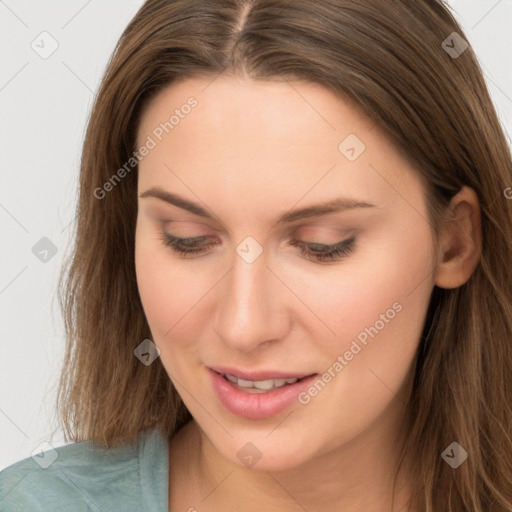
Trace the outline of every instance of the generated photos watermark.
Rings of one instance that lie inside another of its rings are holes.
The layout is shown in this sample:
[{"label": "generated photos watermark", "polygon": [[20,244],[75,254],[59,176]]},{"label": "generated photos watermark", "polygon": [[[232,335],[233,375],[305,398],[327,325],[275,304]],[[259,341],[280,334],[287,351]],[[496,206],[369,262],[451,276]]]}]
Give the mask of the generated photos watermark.
[{"label": "generated photos watermark", "polygon": [[375,338],[384,327],[391,322],[403,308],[402,304],[397,301],[392,304],[392,307],[387,309],[373,325],[374,326],[367,327],[357,335],[357,339],[353,340],[349,349],[345,351],[342,355],[338,355],[336,360],[333,363],[323,374],[319,376],[309,388],[298,395],[298,400],[302,405],[306,405],[325,388],[325,386],[349,364],[351,360],[367,346],[369,340],[368,337]]},{"label": "generated photos watermark", "polygon": [[126,162],[100,187],[95,188],[93,193],[95,197],[100,200],[106,197],[107,193],[113,190],[114,187],[142,161],[157,144],[162,141],[163,137],[171,132],[198,104],[198,100],[191,96],[180,108],[176,108],[167,121],[162,122],[152,130],[152,135],[148,135],[144,144],[138,148]]}]

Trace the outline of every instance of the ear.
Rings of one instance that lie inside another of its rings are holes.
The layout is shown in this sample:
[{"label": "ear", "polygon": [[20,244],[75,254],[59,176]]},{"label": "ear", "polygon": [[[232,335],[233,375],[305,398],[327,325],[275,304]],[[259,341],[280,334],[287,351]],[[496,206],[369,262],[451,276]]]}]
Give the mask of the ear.
[{"label": "ear", "polygon": [[478,196],[472,188],[465,186],[452,198],[449,207],[449,211],[441,230],[438,247],[438,259],[435,272],[435,284],[441,288],[449,289],[458,287],[467,282],[473,273],[480,259],[482,247],[481,216]]}]

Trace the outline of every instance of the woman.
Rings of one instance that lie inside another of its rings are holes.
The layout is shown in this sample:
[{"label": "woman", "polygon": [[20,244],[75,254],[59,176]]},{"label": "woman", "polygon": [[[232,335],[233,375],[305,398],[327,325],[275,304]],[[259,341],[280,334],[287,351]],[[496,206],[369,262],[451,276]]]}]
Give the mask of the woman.
[{"label": "woman", "polygon": [[211,1],[147,0],[122,35],[97,95],[83,148],[75,251],[61,291],[69,344],[58,394],[62,425],[70,445],[19,462],[1,473],[2,510],[225,510],[508,511],[512,510],[511,426],[512,242],[511,212],[512,156],[470,44],[442,1]]}]

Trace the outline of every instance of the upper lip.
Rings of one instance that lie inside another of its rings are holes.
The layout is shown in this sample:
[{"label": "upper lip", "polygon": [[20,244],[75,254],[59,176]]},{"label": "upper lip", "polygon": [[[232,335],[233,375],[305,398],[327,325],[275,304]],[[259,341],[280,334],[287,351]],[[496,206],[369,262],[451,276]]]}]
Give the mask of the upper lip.
[{"label": "upper lip", "polygon": [[220,374],[229,374],[245,380],[255,381],[273,379],[285,379],[296,378],[298,379],[315,374],[314,372],[307,373],[301,372],[285,372],[277,370],[266,370],[252,371],[226,367],[214,366],[208,368]]}]

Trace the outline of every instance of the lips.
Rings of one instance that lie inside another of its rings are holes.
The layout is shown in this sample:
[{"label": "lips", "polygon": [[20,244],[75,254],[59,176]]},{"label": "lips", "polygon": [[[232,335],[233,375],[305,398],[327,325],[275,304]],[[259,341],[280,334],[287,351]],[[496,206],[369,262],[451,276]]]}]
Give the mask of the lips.
[{"label": "lips", "polygon": [[[263,371],[259,372],[241,372],[232,368],[220,368],[221,372],[208,368],[211,383],[217,398],[224,409],[235,415],[245,418],[255,420],[268,418],[276,415],[284,411],[297,401],[298,395],[307,389],[317,377],[317,374],[308,374],[299,373],[292,374],[288,373]],[[254,393],[247,389],[242,389],[221,375],[227,373],[236,375],[238,371],[239,376],[251,376],[243,380],[266,380],[266,378],[279,378],[275,376],[280,374],[281,378],[301,378],[297,382],[273,389],[266,392]]]}]

